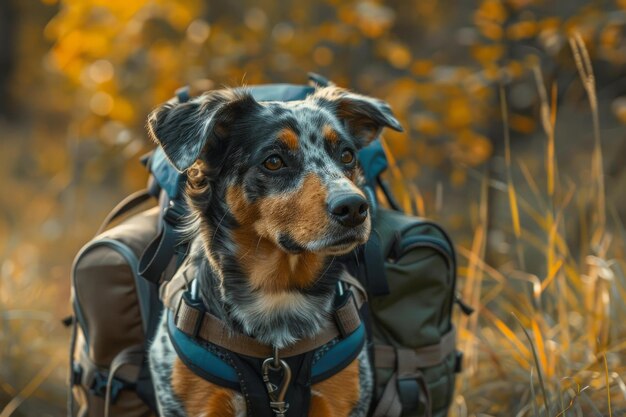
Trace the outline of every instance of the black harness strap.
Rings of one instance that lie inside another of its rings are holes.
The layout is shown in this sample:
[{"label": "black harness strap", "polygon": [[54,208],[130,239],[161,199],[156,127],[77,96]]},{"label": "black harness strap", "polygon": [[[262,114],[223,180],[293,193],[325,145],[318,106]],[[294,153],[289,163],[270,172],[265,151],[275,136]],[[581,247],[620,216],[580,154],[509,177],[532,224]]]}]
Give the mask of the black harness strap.
[{"label": "black harness strap", "polygon": [[[246,401],[247,415],[253,417],[276,417],[269,405],[270,399],[263,381],[263,376],[261,372],[263,360],[242,355],[231,355],[230,356],[238,372],[241,391]],[[313,352],[282,359],[287,362],[292,371],[292,379],[286,397],[286,401],[289,405],[289,410],[287,414],[290,417],[307,417],[311,396],[310,387]],[[272,384],[280,385],[280,380],[272,379]]]},{"label": "black harness strap", "polygon": [[163,219],[161,232],[151,241],[142,254],[139,264],[139,274],[152,283],[158,284],[161,276],[177,252],[177,247],[179,235],[176,229],[186,212],[173,201],[171,201],[163,211],[162,219]]}]

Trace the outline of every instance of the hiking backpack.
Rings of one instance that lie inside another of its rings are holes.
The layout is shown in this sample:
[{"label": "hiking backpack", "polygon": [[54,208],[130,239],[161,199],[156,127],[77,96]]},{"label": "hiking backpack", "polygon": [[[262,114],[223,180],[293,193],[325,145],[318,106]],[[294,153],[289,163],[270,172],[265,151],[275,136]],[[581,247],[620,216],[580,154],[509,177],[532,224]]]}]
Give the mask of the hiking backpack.
[{"label": "hiking backpack", "polygon": [[[185,214],[182,193],[186,178],[169,163],[161,148],[141,160],[151,173],[147,188],[130,195],[116,206],[106,218],[96,236],[80,250],[73,264],[71,281],[74,316],[70,356],[70,392],[68,400],[68,415],[82,417],[120,416],[127,417],[158,416],[146,354],[163,308],[162,297],[175,290],[180,290],[186,283],[167,283],[185,258],[187,248],[178,242],[178,225]],[[363,317],[367,327],[369,356],[375,370],[375,392],[369,415],[376,417],[388,416],[445,417],[453,398],[455,376],[461,369],[461,355],[456,349],[455,329],[451,322],[455,301],[466,314],[472,311],[456,297],[456,262],[453,244],[444,230],[433,222],[403,214],[380,176],[388,166],[382,144],[376,140],[357,154],[366,179],[365,191],[371,204],[372,230],[369,242],[342,259],[347,269],[366,291],[369,302],[368,317]],[[250,92],[257,101],[282,101],[301,100],[329,81],[312,73],[310,86],[280,84],[249,87]],[[379,207],[376,198],[377,190],[382,192],[390,208]],[[176,91],[179,102],[190,100],[188,89]],[[150,200],[157,201],[156,206],[142,211],[137,210]],[[140,212],[128,217],[130,211]]]}]

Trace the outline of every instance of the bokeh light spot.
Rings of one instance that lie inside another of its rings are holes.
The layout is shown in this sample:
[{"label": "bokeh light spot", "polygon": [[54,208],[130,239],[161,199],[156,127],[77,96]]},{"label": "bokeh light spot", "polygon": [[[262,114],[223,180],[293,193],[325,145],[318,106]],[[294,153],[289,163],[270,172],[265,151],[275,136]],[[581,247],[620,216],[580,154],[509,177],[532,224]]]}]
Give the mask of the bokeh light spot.
[{"label": "bokeh light spot", "polygon": [[329,48],[325,46],[320,46],[314,49],[313,58],[316,64],[320,66],[326,66],[330,65],[333,61],[334,57],[333,51]]},{"label": "bokeh light spot", "polygon": [[245,25],[250,29],[256,31],[260,31],[264,29],[267,25],[268,21],[267,16],[265,12],[259,8],[251,8],[245,13],[244,20]]},{"label": "bokeh light spot", "polygon": [[199,19],[195,19],[188,27],[186,33],[187,37],[192,43],[203,44],[210,35],[211,29],[209,24],[203,20]]},{"label": "bokeh light spot", "polygon": [[103,83],[109,81],[114,77],[115,71],[113,66],[110,61],[102,59],[96,61],[90,65],[88,72],[89,77],[96,83]]},{"label": "bokeh light spot", "polygon": [[108,94],[104,92],[98,92],[93,95],[90,101],[89,105],[92,112],[100,116],[105,116],[109,114],[113,108],[114,102],[113,98]]}]

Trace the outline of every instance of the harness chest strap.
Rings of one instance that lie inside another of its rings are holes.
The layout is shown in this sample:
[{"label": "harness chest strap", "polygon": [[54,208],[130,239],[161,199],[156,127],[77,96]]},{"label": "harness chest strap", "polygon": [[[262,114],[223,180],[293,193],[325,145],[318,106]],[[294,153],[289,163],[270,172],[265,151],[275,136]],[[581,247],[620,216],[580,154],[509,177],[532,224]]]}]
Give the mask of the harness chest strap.
[{"label": "harness chest strap", "polygon": [[[174,316],[174,325],[184,333],[238,354],[259,358],[267,358],[272,356],[274,352],[271,346],[261,343],[257,340],[244,334],[233,331],[221,320],[204,310],[201,306],[184,296],[180,300]],[[341,305],[335,309],[334,320],[328,320],[323,330],[314,337],[303,339],[280,351],[281,357],[293,357],[311,351],[329,342],[337,337],[343,337],[355,331],[361,323],[359,309],[363,302],[361,296],[349,290],[350,294]]]}]

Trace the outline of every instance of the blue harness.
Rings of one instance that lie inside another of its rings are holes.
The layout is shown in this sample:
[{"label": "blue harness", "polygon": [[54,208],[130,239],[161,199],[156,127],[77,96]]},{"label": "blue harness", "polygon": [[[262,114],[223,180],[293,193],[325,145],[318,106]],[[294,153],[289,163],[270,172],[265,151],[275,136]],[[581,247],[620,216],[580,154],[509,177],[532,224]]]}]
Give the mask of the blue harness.
[{"label": "blue harness", "polygon": [[[187,367],[197,375],[214,384],[240,392],[246,400],[247,412],[248,416],[275,417],[269,405],[272,400],[266,390],[267,386],[263,379],[262,370],[264,359],[243,355],[230,351],[197,336],[197,327],[191,335],[176,326],[176,311],[167,310],[167,325],[170,339],[179,357]],[[366,338],[365,326],[361,321],[356,328],[348,334],[343,334],[308,352],[284,359],[288,364],[293,373],[286,395],[286,401],[289,405],[288,417],[307,416],[309,406],[311,385],[322,381],[338,373],[355,360],[363,348]],[[351,293],[347,292],[336,300],[336,305],[345,303],[347,297],[351,297]],[[190,293],[186,292],[181,302],[191,299]],[[198,305],[197,301],[191,300],[190,302]]]}]

